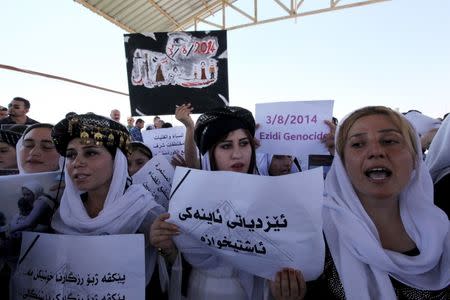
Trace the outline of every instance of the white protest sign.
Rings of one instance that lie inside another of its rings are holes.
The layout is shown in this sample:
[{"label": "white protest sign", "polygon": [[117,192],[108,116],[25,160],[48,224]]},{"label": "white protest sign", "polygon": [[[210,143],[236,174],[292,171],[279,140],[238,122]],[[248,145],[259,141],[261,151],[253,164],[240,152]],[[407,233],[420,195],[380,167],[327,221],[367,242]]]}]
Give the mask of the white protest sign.
[{"label": "white protest sign", "polygon": [[185,126],[177,126],[179,127],[164,128],[160,129],[148,130],[142,131],[143,140],[145,144],[149,147],[153,155],[161,154],[171,156],[174,154],[179,154],[184,156]]},{"label": "white protest sign", "polygon": [[137,173],[132,176],[133,184],[143,184],[146,189],[151,192],[156,202],[162,206],[167,210],[169,201],[171,187],[174,174],[174,167],[170,164],[165,156],[161,155],[156,155],[141,168]]},{"label": "white protest sign", "polygon": [[99,299],[145,299],[145,273],[144,250],[144,236],[135,234],[129,235],[78,236],[50,234],[43,234],[24,232],[20,258],[13,277],[14,291],[14,299],[81,299],[86,300]]},{"label": "white protest sign", "polygon": [[256,104],[256,123],[260,124],[256,132],[255,137],[260,140],[261,145],[257,150],[258,152],[274,154],[287,154],[297,156],[300,160],[301,166],[303,170],[307,169],[307,159],[309,154],[328,154],[326,147],[321,143],[321,139],[329,132],[329,128],[323,121],[332,119],[333,103],[332,99],[322,101],[306,101],[266,103]]},{"label": "white protest sign", "polygon": [[255,275],[269,279],[274,279],[276,273],[286,266],[301,270],[306,280],[315,279],[322,273],[325,253],[322,228],[323,177],[321,168],[278,177],[262,176],[223,171],[203,171],[177,167],[175,173],[169,206],[170,222],[179,226],[182,234],[174,239],[177,246],[189,260],[189,255],[204,254],[216,254],[235,267]]},{"label": "white protest sign", "polygon": [[0,176],[0,189],[1,193],[0,198],[0,215],[4,215],[6,222],[10,222],[14,215],[20,213],[21,205],[22,204],[19,200],[24,197],[24,189],[29,190],[32,194],[27,193],[26,196],[31,195],[29,202],[30,206],[28,210],[33,208],[33,204],[40,196],[44,195],[55,198],[61,172],[55,171],[57,172],[49,172],[29,174],[23,174]]}]

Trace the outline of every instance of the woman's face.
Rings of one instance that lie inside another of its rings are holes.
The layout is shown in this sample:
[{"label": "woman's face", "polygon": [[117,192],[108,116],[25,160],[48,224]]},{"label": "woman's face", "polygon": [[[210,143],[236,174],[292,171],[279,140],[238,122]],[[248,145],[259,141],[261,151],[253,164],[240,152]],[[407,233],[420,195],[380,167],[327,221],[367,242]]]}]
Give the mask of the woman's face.
[{"label": "woman's face", "polygon": [[26,173],[30,173],[47,172],[59,170],[59,158],[60,156],[56,150],[51,137],[51,128],[34,128],[23,137],[23,143],[19,152],[22,166]]},{"label": "woman's face", "polygon": [[25,187],[22,187],[22,194],[24,199],[29,201],[33,201],[34,199],[34,195],[32,191]]},{"label": "woman's face", "polygon": [[250,164],[252,155],[252,150],[251,143],[248,137],[243,129],[236,129],[238,130],[231,131],[224,140],[218,143],[213,150],[213,154],[215,159],[216,165],[218,170],[225,171],[232,171],[236,172],[247,173],[249,169]]},{"label": "woman's face", "polygon": [[139,150],[137,149],[132,152],[128,157],[128,171],[130,176],[132,176],[137,172],[150,160],[148,156],[144,154]]},{"label": "woman's face", "polygon": [[80,190],[86,192],[102,191],[107,193],[113,176],[113,160],[112,156],[104,146],[96,146],[92,138],[89,145],[82,143],[80,138],[75,138],[69,142],[66,154],[67,160],[66,164],[68,174],[76,187]]},{"label": "woman's face", "polygon": [[292,156],[288,155],[273,155],[269,169],[269,175],[272,176],[277,176],[281,175],[290,174],[292,163],[293,161]]},{"label": "woman's face", "polygon": [[396,199],[409,181],[414,167],[414,160],[412,155],[408,148],[405,138],[391,120],[390,118],[384,115],[379,114],[362,117],[355,122],[350,129],[345,142],[344,151],[344,155],[345,159],[344,164],[352,184],[361,201],[372,199]]},{"label": "woman's face", "polygon": [[0,169],[16,169],[17,167],[16,153],[16,149],[12,146],[6,143],[2,142],[0,142]]}]

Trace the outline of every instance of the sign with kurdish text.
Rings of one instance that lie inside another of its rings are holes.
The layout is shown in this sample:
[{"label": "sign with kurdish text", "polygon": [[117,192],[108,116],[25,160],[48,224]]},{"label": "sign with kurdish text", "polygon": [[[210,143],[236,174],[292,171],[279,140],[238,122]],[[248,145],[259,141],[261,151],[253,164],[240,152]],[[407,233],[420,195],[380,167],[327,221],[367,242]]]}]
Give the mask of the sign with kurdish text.
[{"label": "sign with kurdish text", "polygon": [[165,156],[161,155],[156,155],[149,161],[137,172],[132,176],[133,184],[143,184],[146,189],[151,193],[155,201],[162,206],[167,210],[168,209],[170,192],[174,173],[174,168],[169,162]]},{"label": "sign with kurdish text", "polygon": [[324,252],[324,244],[322,230],[323,177],[321,168],[278,177],[262,176],[223,171],[204,171],[177,167],[175,172],[169,205],[170,221],[180,227],[182,234],[174,239],[177,246],[186,258],[196,267],[195,262],[203,263],[215,260],[206,258],[216,256],[234,267],[267,279],[274,279],[276,273],[286,266],[301,270],[306,280],[316,279],[323,272]]},{"label": "sign with kurdish text", "polygon": [[178,127],[165,128],[149,130],[142,131],[143,140],[145,144],[149,147],[151,151],[153,156],[158,154],[162,154],[167,156],[171,156],[175,154],[178,154],[184,157],[185,127],[183,126],[176,126]]},{"label": "sign with kurdish text", "polygon": [[21,253],[16,272],[13,278],[13,288],[14,294],[13,299],[81,299],[85,300],[98,299],[114,299],[118,300],[135,299],[145,299],[145,285],[144,236],[135,234],[129,235],[78,236],[24,232]]}]

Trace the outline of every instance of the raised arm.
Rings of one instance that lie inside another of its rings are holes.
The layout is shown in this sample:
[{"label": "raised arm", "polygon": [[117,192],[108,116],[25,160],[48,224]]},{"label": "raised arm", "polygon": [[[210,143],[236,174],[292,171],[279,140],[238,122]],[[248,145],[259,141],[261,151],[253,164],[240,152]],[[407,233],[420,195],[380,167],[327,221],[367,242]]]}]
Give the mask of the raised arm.
[{"label": "raised arm", "polygon": [[200,162],[198,157],[197,150],[194,139],[194,128],[195,126],[190,114],[193,110],[193,108],[189,102],[188,104],[184,104],[176,108],[175,116],[177,120],[184,124],[186,128],[185,143],[185,160],[187,167],[199,169],[200,167]]},{"label": "raised arm", "polygon": [[324,143],[328,150],[330,154],[334,156],[335,154],[335,141],[336,125],[330,120],[325,120],[325,124],[329,127],[330,130],[328,134],[326,134],[322,140],[322,143]]}]

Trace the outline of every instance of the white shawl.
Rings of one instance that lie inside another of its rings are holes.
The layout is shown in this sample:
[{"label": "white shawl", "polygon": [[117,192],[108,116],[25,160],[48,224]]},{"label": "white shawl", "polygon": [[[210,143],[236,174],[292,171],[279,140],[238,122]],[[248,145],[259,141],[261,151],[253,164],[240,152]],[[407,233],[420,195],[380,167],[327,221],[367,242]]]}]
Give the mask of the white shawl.
[{"label": "white shawl", "polygon": [[65,189],[62,197],[60,206],[53,218],[52,227],[58,232],[66,234],[81,234],[90,235],[113,234],[128,234],[135,233],[151,208],[157,205],[154,201],[150,193],[148,193],[142,185],[132,185],[124,192],[128,177],[127,168],[127,162],[123,153],[119,150],[117,150],[114,162],[114,172],[109,191],[102,210],[97,217],[91,218],[87,213],[80,196],[83,192],[76,188],[67,172],[65,174]]},{"label": "white shawl", "polygon": [[[62,197],[60,206],[54,215],[51,226],[55,231],[62,234],[81,235],[126,234],[131,234],[135,233],[146,218],[152,209],[159,206],[154,200],[150,193],[140,184],[132,185],[124,192],[128,177],[126,156],[118,149],[115,156],[113,171],[114,172],[107,197],[105,201],[103,209],[96,218],[91,218],[87,213],[80,196],[83,192],[76,188],[67,172],[65,174],[65,189]],[[154,266],[156,256],[152,255],[153,249],[147,245],[146,250],[146,260],[151,259],[146,263]],[[153,271],[153,266],[146,267],[147,281],[149,280]]]},{"label": "white shawl", "polygon": [[273,156],[272,154],[263,153],[257,152],[256,155],[256,164],[260,175],[265,176],[269,176],[269,170],[270,166]]},{"label": "white shawl", "polygon": [[450,173],[450,117],[447,117],[443,122],[441,126],[437,132],[429,148],[428,152],[426,156],[425,162],[429,169],[433,182],[436,183],[446,175]]},{"label": "white shawl", "polygon": [[421,254],[417,256],[409,256],[382,248],[376,227],[364,209],[352,186],[340,156],[337,153],[325,182],[325,198],[323,215],[324,219],[324,232],[347,299],[396,299],[396,295],[390,280],[390,276],[411,287],[423,290],[438,290],[447,287],[450,283],[450,239],[449,222],[445,214],[433,204],[433,184],[427,169],[424,165],[420,153],[409,183],[400,196],[400,214],[406,231],[413,240]]},{"label": "white shawl", "polygon": [[[259,175],[266,176],[270,176],[269,171],[272,160],[274,155],[272,154],[263,153],[259,152],[256,152],[256,164]],[[290,173],[296,173],[300,171],[296,164],[294,162],[291,164],[291,168]],[[297,157],[293,156],[292,158],[294,159]]]}]

